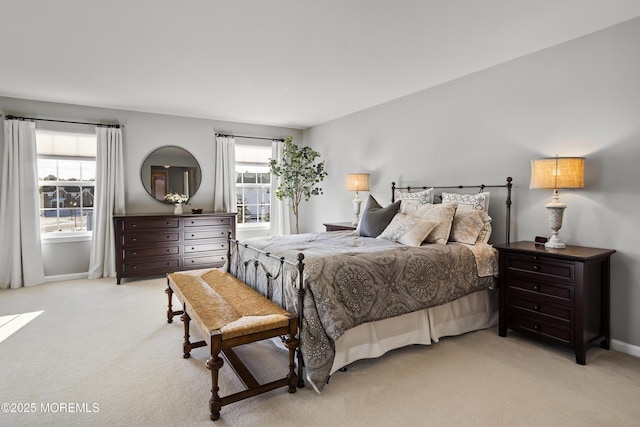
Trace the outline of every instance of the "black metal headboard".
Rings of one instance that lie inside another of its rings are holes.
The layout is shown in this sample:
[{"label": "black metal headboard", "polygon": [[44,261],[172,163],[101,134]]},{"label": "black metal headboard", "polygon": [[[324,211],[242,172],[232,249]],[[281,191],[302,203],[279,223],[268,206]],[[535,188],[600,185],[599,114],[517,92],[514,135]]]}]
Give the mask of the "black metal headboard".
[{"label": "black metal headboard", "polygon": [[[512,177],[506,177],[506,184],[496,185],[486,185],[482,184],[478,185],[465,185],[443,186],[425,186],[415,187],[411,186],[403,187],[397,187],[395,182],[391,183],[392,196],[391,198],[392,204],[395,200],[396,190],[406,190],[407,192],[424,190],[432,188],[435,190],[472,188],[477,189],[479,193],[488,188],[506,188],[507,192],[506,202],[505,200],[506,210],[505,224],[506,230],[506,243],[510,243],[511,204]],[[435,197],[441,198],[441,194],[436,194]]]}]

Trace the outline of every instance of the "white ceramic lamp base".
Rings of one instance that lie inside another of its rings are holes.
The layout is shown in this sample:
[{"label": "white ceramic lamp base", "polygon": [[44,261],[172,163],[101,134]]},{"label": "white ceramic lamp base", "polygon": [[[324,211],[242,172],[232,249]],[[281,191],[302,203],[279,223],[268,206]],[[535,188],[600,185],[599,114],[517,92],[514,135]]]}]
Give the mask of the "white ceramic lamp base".
[{"label": "white ceramic lamp base", "polygon": [[552,234],[549,240],[545,243],[545,247],[550,248],[566,248],[566,244],[561,241],[558,236],[558,233],[562,225],[563,215],[564,209],[567,207],[563,203],[555,201],[545,205],[548,211],[549,217],[549,225],[552,231]]},{"label": "white ceramic lamp base", "polygon": [[355,197],[352,202],[355,216],[352,225],[357,226],[359,222],[359,217],[361,204],[361,200],[358,196],[358,195],[357,191]]}]

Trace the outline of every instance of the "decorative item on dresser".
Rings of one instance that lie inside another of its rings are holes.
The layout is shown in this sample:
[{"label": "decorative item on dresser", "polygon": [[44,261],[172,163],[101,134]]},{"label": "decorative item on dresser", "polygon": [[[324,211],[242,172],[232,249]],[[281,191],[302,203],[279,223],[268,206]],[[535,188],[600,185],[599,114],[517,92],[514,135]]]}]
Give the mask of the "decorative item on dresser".
[{"label": "decorative item on dresser", "polygon": [[499,253],[499,335],[505,337],[509,328],[544,339],[570,346],[574,349],[577,363],[582,365],[586,364],[586,349],[595,344],[609,350],[610,343],[609,306],[610,270],[610,257],[616,250],[571,246],[561,249],[546,248],[533,242],[515,242],[515,243],[495,245]]},{"label": "decorative item on dresser", "polygon": [[354,231],[356,230],[356,226],[351,223],[353,222],[336,222],[334,223],[322,223],[325,227],[325,231],[329,232],[334,231],[341,231],[350,230]]},{"label": "decorative item on dresser", "polygon": [[120,284],[123,277],[146,276],[164,274],[183,270],[220,267],[224,265],[226,258],[229,232],[235,237],[236,213],[212,213],[180,216],[161,214],[144,214],[114,215],[117,284]]}]

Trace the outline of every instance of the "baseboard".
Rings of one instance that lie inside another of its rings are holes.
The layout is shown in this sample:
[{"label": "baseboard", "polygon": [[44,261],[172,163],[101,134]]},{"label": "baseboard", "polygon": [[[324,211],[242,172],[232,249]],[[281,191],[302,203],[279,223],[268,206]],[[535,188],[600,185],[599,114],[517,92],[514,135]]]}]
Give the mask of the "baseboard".
[{"label": "baseboard", "polygon": [[610,348],[617,351],[631,355],[636,357],[640,357],[640,346],[632,345],[621,341],[615,340],[611,340]]},{"label": "baseboard", "polygon": [[67,280],[84,279],[88,279],[88,272],[84,272],[86,273],[77,273],[60,275],[50,276],[46,276],[45,278],[45,283],[63,281]]}]

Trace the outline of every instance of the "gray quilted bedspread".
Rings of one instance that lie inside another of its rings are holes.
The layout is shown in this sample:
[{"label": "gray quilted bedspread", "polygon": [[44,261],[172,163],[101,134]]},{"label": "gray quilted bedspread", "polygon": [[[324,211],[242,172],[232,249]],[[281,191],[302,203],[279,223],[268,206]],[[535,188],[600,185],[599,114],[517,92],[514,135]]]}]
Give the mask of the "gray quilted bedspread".
[{"label": "gray quilted bedspread", "polygon": [[[279,261],[251,251],[252,247],[295,262],[298,253],[303,252],[305,287],[301,347],[308,379],[319,389],[326,383],[334,358],[334,342],[347,330],[363,323],[393,317],[449,302],[468,294],[495,285],[492,273],[479,278],[476,260],[484,259],[490,265],[488,271],[496,274],[495,250],[488,245],[484,248],[475,247],[473,253],[468,246],[457,244],[432,244],[419,247],[409,247],[385,240],[355,236],[352,231],[316,233],[251,239],[243,242],[247,247],[241,245],[239,251],[233,251],[231,260],[232,272],[252,287],[292,312],[298,312],[297,302],[298,270],[285,264],[284,271],[279,271]],[[266,280],[261,270],[269,271],[274,279]],[[240,268],[242,261],[249,261],[247,270]]]}]

